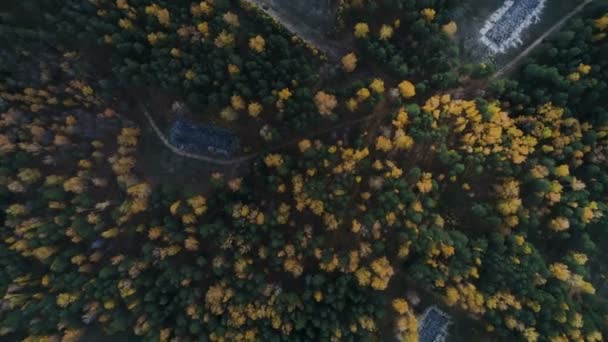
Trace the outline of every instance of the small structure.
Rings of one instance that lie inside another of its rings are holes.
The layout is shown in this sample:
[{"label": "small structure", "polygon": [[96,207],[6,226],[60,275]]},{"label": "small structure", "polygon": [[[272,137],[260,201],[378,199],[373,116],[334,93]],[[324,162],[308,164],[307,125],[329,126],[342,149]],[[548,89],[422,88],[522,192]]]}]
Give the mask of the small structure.
[{"label": "small structure", "polygon": [[451,323],[451,319],[450,316],[435,306],[431,306],[425,310],[425,312],[418,318],[419,322],[419,326],[418,330],[419,336],[419,342],[444,342],[448,335],[448,328]]},{"label": "small structure", "polygon": [[197,124],[181,119],[175,121],[170,130],[169,137],[170,143],[182,151],[195,154],[214,154],[229,157],[233,155],[238,151],[239,145],[239,140],[231,131],[222,128],[209,125]]},{"label": "small structure", "polygon": [[507,0],[501,7],[490,16],[481,30],[481,40],[490,50],[493,54],[503,52],[507,49],[521,44],[521,35],[524,30],[534,23],[540,21],[539,16],[542,11],[546,0]]}]

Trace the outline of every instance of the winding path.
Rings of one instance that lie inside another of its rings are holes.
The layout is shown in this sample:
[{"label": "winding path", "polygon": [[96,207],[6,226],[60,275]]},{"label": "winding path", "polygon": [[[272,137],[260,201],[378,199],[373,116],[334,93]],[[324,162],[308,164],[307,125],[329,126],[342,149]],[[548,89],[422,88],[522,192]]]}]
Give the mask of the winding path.
[{"label": "winding path", "polygon": [[562,27],[566,22],[585,8],[589,4],[595,0],[585,0],[561,19],[545,32],[524,50],[516,57],[490,77],[490,81],[496,79],[502,76],[518,64],[524,58],[528,55],[540,44],[549,36]]}]

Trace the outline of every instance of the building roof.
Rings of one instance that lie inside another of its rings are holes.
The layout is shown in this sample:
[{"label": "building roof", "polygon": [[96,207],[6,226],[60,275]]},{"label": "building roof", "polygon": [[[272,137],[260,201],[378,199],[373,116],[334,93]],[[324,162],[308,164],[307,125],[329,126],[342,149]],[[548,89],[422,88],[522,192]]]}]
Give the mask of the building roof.
[{"label": "building roof", "polygon": [[520,36],[527,27],[539,20],[539,16],[544,6],[545,0],[518,0],[514,1],[508,0],[488,18],[484,26],[481,30],[481,40],[494,53],[503,51],[510,47],[517,45],[521,42]]},{"label": "building roof", "polygon": [[444,342],[448,335],[448,328],[451,323],[451,319],[450,316],[435,306],[433,306],[426,309],[419,319],[419,342]]},{"label": "building roof", "polygon": [[200,154],[218,154],[226,156],[231,156],[238,150],[239,142],[237,137],[229,130],[209,125],[201,124],[197,124],[181,119],[175,121],[170,130],[169,139],[171,143],[184,152]]}]

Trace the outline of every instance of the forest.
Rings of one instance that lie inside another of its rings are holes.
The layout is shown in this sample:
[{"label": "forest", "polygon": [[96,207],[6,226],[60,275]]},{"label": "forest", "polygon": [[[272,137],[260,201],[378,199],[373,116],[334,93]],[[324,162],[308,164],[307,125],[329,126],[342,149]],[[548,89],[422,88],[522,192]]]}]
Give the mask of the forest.
[{"label": "forest", "polygon": [[[408,294],[417,293],[425,306],[436,304],[455,318],[453,341],[601,342],[608,338],[608,90],[608,1],[596,0],[547,39],[508,75],[494,79],[495,65],[462,58],[458,25],[451,13],[466,0],[338,0],[335,32],[329,34],[347,52],[335,59],[295,35],[262,10],[246,0],[15,0],[0,4],[0,168],[0,340],[5,341],[418,341],[422,306]],[[143,163],[142,140],[157,139],[144,113],[146,109],[163,132],[176,120],[216,126],[234,133],[242,143],[233,159],[209,154],[210,166],[195,172],[199,186],[182,186],[179,168],[170,178],[153,177]]]}]

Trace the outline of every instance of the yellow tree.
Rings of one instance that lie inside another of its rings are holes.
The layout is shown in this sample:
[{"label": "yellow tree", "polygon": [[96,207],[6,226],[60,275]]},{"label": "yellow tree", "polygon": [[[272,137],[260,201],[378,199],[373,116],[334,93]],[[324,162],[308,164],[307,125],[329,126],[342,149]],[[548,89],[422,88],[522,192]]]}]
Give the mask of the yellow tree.
[{"label": "yellow tree", "polygon": [[442,28],[443,32],[447,34],[450,37],[454,37],[457,32],[458,28],[457,24],[453,21],[450,21],[450,22],[442,26]]},{"label": "yellow tree", "polygon": [[249,40],[249,48],[258,53],[264,52],[265,48],[265,41],[263,37],[259,35],[257,35]]},{"label": "yellow tree", "polygon": [[595,19],[595,27],[599,29],[601,31],[607,30],[608,28],[608,14],[605,14],[605,15],[600,18],[599,17],[596,21]]},{"label": "yellow tree", "polygon": [[337,105],[337,100],[335,96],[327,93],[323,91],[318,91],[314,98],[314,101],[319,113],[324,116],[326,115],[330,115]]},{"label": "yellow tree", "polygon": [[352,52],[350,53],[345,55],[341,60],[343,70],[347,72],[352,72],[356,69],[358,60],[356,54]]},{"label": "yellow tree", "polygon": [[354,35],[355,37],[360,39],[365,38],[368,36],[370,30],[368,24],[366,23],[360,22],[362,23],[357,23],[354,28]]},{"label": "yellow tree", "polygon": [[387,40],[391,38],[393,36],[394,32],[394,31],[392,27],[388,25],[383,25],[380,30],[379,36],[381,40]]},{"label": "yellow tree", "polygon": [[399,87],[400,94],[405,98],[410,98],[416,95],[415,86],[410,81],[404,80],[404,81],[400,83],[398,87]]},{"label": "yellow tree", "polygon": [[261,104],[257,102],[253,102],[248,105],[248,114],[252,117],[258,117],[261,112],[262,112],[263,108]]},{"label": "yellow tree", "polygon": [[422,17],[426,20],[425,21],[429,22],[433,21],[436,15],[436,11],[432,8],[424,8],[421,12]]}]

